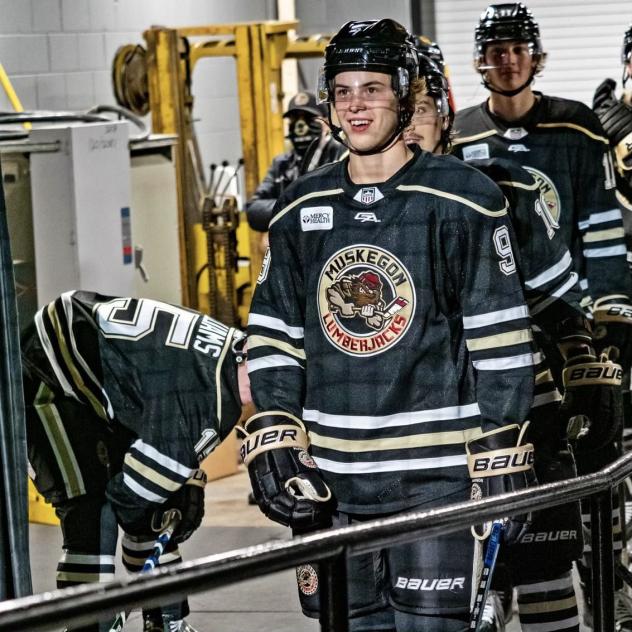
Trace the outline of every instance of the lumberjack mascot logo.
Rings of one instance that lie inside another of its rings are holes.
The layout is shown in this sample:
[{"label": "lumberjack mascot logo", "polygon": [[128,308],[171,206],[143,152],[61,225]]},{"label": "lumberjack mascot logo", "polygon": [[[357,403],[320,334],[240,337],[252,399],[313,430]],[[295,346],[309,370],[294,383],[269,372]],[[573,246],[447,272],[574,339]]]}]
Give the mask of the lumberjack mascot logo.
[{"label": "lumberjack mascot logo", "polygon": [[381,352],[398,342],[407,330],[414,310],[415,296],[410,274],[400,261],[390,253],[380,248],[366,245],[356,245],[339,251],[331,257],[322,270],[319,283],[319,306],[323,331],[333,345],[352,355],[373,355]]}]

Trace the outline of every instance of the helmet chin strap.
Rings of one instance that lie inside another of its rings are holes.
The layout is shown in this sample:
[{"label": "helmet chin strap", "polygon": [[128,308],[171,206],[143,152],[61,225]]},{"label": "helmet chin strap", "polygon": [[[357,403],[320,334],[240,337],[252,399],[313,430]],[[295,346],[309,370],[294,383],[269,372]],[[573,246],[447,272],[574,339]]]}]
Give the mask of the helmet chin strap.
[{"label": "helmet chin strap", "polygon": [[481,82],[484,87],[491,92],[505,96],[510,97],[515,96],[523,91],[532,84],[536,74],[535,70],[532,70],[529,77],[527,81],[519,87],[512,90],[504,90],[496,88],[486,79],[486,73],[482,71],[481,75],[482,79]]},{"label": "helmet chin strap", "polygon": [[356,149],[344,138],[342,128],[333,123],[331,113],[332,106],[330,102],[328,105],[328,122],[331,130],[332,136],[352,153],[362,156],[369,155],[373,155],[384,152],[390,148],[401,134],[407,126],[409,121],[406,121],[404,109],[400,106],[400,113],[397,126],[389,138],[384,142],[371,149],[363,150]]}]

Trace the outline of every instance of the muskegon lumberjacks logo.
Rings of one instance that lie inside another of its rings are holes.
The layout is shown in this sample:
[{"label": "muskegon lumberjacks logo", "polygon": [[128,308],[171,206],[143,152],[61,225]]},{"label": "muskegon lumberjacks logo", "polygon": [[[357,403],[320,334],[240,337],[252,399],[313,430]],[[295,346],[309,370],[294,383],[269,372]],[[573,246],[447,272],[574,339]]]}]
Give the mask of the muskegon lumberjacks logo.
[{"label": "muskegon lumberjacks logo", "polygon": [[525,166],[524,168],[532,175],[537,184],[540,191],[541,197],[539,202],[536,206],[536,212],[540,215],[546,226],[549,239],[551,240],[559,226],[561,206],[560,196],[553,182],[547,175],[540,171],[531,167]]},{"label": "muskegon lumberjacks logo", "polygon": [[378,354],[396,344],[405,334],[410,324],[415,306],[415,294],[410,273],[394,255],[383,249],[367,245],[355,245],[340,250],[329,259],[321,271],[318,296],[321,326],[328,340],[335,346],[348,354],[365,356]]}]

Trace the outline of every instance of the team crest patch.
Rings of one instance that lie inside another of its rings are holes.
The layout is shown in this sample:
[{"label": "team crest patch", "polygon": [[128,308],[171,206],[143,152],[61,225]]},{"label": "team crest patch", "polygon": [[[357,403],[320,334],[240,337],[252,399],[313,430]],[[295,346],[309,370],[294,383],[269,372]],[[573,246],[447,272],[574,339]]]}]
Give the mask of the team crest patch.
[{"label": "team crest patch", "polygon": [[549,239],[553,238],[555,230],[559,228],[559,222],[561,206],[560,197],[552,180],[545,174],[538,170],[528,166],[523,166],[533,177],[537,184],[540,191],[540,203],[536,205],[536,212],[540,215],[546,226]]},{"label": "team crest patch", "polygon": [[384,196],[381,192],[377,187],[362,187],[356,194],[353,199],[362,203],[368,205],[372,204],[384,198]]},{"label": "team crest patch", "polygon": [[477,483],[473,483],[471,489],[470,496],[470,500],[481,500],[483,497],[482,490],[481,486]]},{"label": "team crest patch", "polygon": [[307,596],[313,595],[318,589],[318,577],[314,567],[308,564],[299,566],[296,569],[296,574],[298,586],[301,593]]},{"label": "team crest patch", "polygon": [[410,325],[415,307],[415,292],[410,273],[396,257],[384,249],[368,245],[353,245],[338,251],[326,262],[319,276],[318,300],[321,326],[326,337],[333,346],[350,355],[367,356],[379,354],[398,343],[404,336]]}]

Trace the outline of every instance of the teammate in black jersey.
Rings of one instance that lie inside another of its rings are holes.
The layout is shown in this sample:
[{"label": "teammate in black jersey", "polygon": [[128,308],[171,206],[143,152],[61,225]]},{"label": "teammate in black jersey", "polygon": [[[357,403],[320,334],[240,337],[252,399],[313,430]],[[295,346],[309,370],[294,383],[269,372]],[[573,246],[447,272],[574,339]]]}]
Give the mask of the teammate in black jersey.
[{"label": "teammate in black jersey", "polygon": [[[29,459],[38,491],[55,507],[63,532],[63,553],[57,568],[57,587],[112,580],[119,524],[123,530],[123,564],[129,571],[139,571],[151,552],[166,511],[177,508],[182,518],[159,562],[163,565],[181,561],[177,543],[185,541],[202,522],[206,478],[198,463],[232,431],[250,394],[243,361],[244,334],[195,311],[147,299],[117,298],[79,291],[69,292],[42,308],[22,340]],[[144,612],[144,632],[193,632],[193,628],[182,618],[189,612],[186,602]],[[109,622],[80,629],[109,631]]]},{"label": "teammate in black jersey", "polygon": [[[550,229],[561,236],[571,253],[575,272],[579,274],[585,305],[591,306],[597,350],[618,354],[617,361],[628,371],[631,359],[630,346],[632,327],[622,321],[621,315],[630,312],[631,281],[627,269],[622,219],[614,195],[615,180],[607,142],[598,120],[588,107],[578,102],[546,96],[531,89],[536,74],[543,70],[546,58],[541,42],[539,28],[530,11],[521,3],[490,5],[482,15],[475,32],[475,64],[490,95],[485,103],[456,113],[454,151],[465,160],[498,157],[512,157],[528,170],[538,183],[546,203],[542,216]],[[618,456],[617,444],[613,443],[587,455],[577,455],[578,470],[582,473],[596,471]],[[543,343],[550,362],[554,360],[555,339]],[[563,389],[562,366],[553,366],[556,382]],[[621,531],[616,512],[614,530]],[[616,549],[621,546],[617,538]]]},{"label": "teammate in black jersey", "polygon": [[[509,203],[511,220],[516,233],[518,266],[533,320],[536,342],[540,331],[559,341],[565,357],[571,356],[574,365],[595,359],[590,331],[579,303],[581,293],[568,251],[560,237],[543,221],[541,207],[545,202],[533,177],[512,160],[494,159],[469,161],[500,185]],[[553,629],[578,630],[578,614],[571,576],[571,563],[582,554],[582,537],[578,502],[537,513],[528,530],[516,544],[501,551],[498,571],[509,570],[509,578],[500,571],[495,576],[495,585],[504,590],[490,592],[481,627],[486,632],[505,629],[499,596],[504,596],[507,615],[511,613],[511,592],[504,591],[506,586],[516,584],[521,624],[526,626],[535,624]],[[575,466],[566,442],[566,426],[572,411],[568,410],[569,399],[559,408],[561,397],[542,357],[536,368],[536,385],[529,432],[535,448],[535,469],[539,482],[549,482],[575,476]],[[415,111],[405,134],[406,142],[417,144],[427,151],[444,154],[450,143],[453,113],[447,106],[449,86],[441,70],[430,60],[420,57],[420,80],[413,82],[412,91],[415,95]],[[584,387],[581,399],[584,405],[592,397],[600,400],[592,409],[602,415],[608,406],[618,405],[618,387],[605,383],[599,387]],[[614,435],[616,417],[606,433],[584,438],[585,445],[603,443]]]},{"label": "teammate in black jersey", "polygon": [[[350,148],[350,157],[298,179],[280,199],[271,223],[270,242],[253,300],[249,321],[249,371],[257,413],[245,425],[247,436],[242,449],[258,503],[265,514],[299,532],[334,525],[350,524],[415,508],[430,508],[478,496],[525,487],[532,479],[532,446],[524,443],[524,423],[533,399],[533,346],[528,312],[518,277],[505,201],[499,189],[483,175],[454,158],[408,149],[401,135],[411,116],[409,88],[417,73],[417,53],[408,33],[397,22],[386,20],[347,23],[329,42],[320,78],[320,94],[329,104],[332,132]],[[349,575],[350,629],[443,632],[466,630],[473,585],[474,542],[469,529],[353,558]],[[297,570],[301,600],[306,614],[318,617],[318,580],[315,566],[305,565]],[[515,455],[516,467],[503,471],[504,476],[468,474],[479,470],[481,454],[503,447]],[[520,537],[524,530],[524,515],[507,521],[507,542]]]}]

